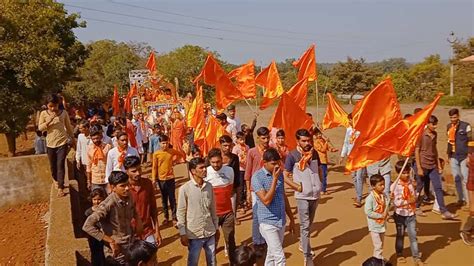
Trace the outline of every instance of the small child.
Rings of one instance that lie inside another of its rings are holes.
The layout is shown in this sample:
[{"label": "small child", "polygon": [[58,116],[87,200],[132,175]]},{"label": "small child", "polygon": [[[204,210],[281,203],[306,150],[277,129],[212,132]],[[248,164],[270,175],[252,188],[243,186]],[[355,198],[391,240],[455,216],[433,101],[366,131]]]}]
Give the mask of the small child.
[{"label": "small child", "polygon": [[160,149],[160,137],[162,133],[162,128],[160,124],[155,124],[153,127],[153,132],[151,136],[150,134],[149,141],[149,146],[148,150],[150,158],[152,158],[153,154],[158,150]]},{"label": "small child", "polygon": [[240,266],[252,266],[256,265],[256,261],[257,257],[254,250],[250,247],[246,245],[243,245],[236,249],[235,254],[235,265]]},{"label": "small child", "polygon": [[45,139],[47,132],[45,131],[44,133],[38,130],[36,131],[35,144],[35,153],[36,155],[41,154],[46,154],[46,137]]},{"label": "small child", "polygon": [[[245,135],[243,132],[239,131],[236,135],[236,144],[233,148],[232,153],[236,154],[239,158],[239,165],[240,163],[239,170],[240,170],[239,174],[240,184],[245,184],[245,179],[244,181],[246,163],[247,155],[249,150],[249,146],[245,143]],[[247,193],[245,185],[241,185],[240,187],[240,191],[236,192],[241,194],[240,195],[241,202],[239,203],[243,209],[245,213],[248,208],[249,208],[250,204],[250,203],[247,204],[246,200],[247,198],[246,193]]]},{"label": "small child", "polygon": [[467,165],[469,170],[468,175],[468,179],[466,187],[467,187],[469,202],[469,215],[466,220],[461,230],[460,235],[463,241],[466,245],[473,246],[474,242],[472,236],[472,232],[474,228],[474,141],[470,141],[468,144],[468,152]]},{"label": "small child", "polygon": [[[92,236],[88,235],[88,242],[91,253],[91,265],[105,265],[104,245],[104,241],[99,241]],[[97,208],[102,201],[107,197],[105,190],[101,188],[94,188],[90,194],[89,200],[92,202],[92,207],[91,207],[85,211],[86,217],[90,216]]]},{"label": "small child", "polygon": [[373,189],[366,198],[364,210],[367,216],[368,227],[371,236],[374,249],[373,256],[376,259],[384,261],[382,253],[383,251],[383,246],[384,236],[386,229],[386,219],[388,215],[387,209],[389,202],[389,200],[384,193],[385,186],[385,182],[384,177],[379,174],[375,174],[370,177],[370,184]]},{"label": "small child", "polygon": [[415,213],[416,209],[416,201],[417,199],[415,189],[410,179],[411,166],[408,163],[403,170],[404,161],[398,161],[395,166],[396,172],[401,175],[398,181],[393,183],[390,190],[393,197],[393,202],[395,209],[393,216],[396,226],[396,237],[395,248],[397,255],[397,263],[405,263],[407,262],[405,258],[402,254],[404,242],[404,238],[405,230],[407,230],[409,238],[411,251],[414,261],[414,265],[422,265],[421,259],[418,250],[418,246],[416,234],[416,217]]},{"label": "small child", "polygon": [[327,195],[327,184],[328,166],[327,168],[328,162],[328,152],[336,152],[339,150],[335,148],[334,148],[327,139],[323,136],[321,132],[318,128],[314,128],[314,147],[317,151],[320,159],[323,178],[322,179],[322,193],[323,195]]}]

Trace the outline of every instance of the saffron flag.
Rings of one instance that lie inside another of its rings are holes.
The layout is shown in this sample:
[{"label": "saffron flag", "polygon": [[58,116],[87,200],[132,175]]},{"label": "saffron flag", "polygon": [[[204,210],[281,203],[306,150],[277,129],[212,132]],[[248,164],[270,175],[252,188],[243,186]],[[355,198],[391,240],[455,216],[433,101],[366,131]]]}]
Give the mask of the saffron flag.
[{"label": "saffron flag", "polygon": [[239,67],[233,70],[228,74],[229,78],[235,78],[237,84],[237,88],[242,94],[245,99],[256,98],[255,75],[254,61],[252,60],[246,64]]},{"label": "saffron flag", "polygon": [[119,97],[117,85],[115,83],[114,88],[114,92],[112,102],[113,114],[116,118],[118,116],[120,112]]},{"label": "saffron flag", "polygon": [[271,120],[272,121],[268,128],[275,128],[284,129],[286,136],[290,136],[286,139],[286,143],[291,150],[297,146],[295,135],[297,130],[302,128],[306,129],[310,129],[313,124],[312,120],[302,109],[298,107],[293,98],[286,93],[283,93],[282,97],[276,110]]},{"label": "saffron flag", "polygon": [[323,118],[322,124],[322,128],[323,130],[332,128],[340,126],[347,127],[345,128],[349,127],[349,122],[348,115],[345,111],[334,98],[332,94],[331,93],[327,93],[328,102],[325,114]]},{"label": "saffron flag", "polygon": [[224,109],[228,106],[233,102],[240,99],[244,98],[242,94],[233,84],[225,72],[211,54],[209,54],[204,65],[200,74],[195,78],[194,83],[195,83],[202,79],[204,83],[211,86],[215,86],[216,92],[216,107],[220,110]]},{"label": "saffron flag", "polygon": [[353,117],[353,128],[361,134],[355,140],[354,145],[346,163],[346,169],[349,171],[354,171],[372,164],[380,160],[379,158],[385,158],[391,155],[385,151],[362,145],[364,142],[381,134],[402,119],[400,108],[390,77],[380,83],[365,96],[363,100],[356,105],[352,113]]},{"label": "saffron flag", "polygon": [[265,88],[264,92],[263,99],[260,105],[260,109],[262,110],[266,108],[271,105],[274,100],[282,95],[284,91],[278,72],[275,61],[271,61],[273,62],[266,68],[261,71],[257,76],[255,80],[256,84],[261,86]]},{"label": "saffron flag", "polygon": [[150,54],[146,64],[147,69],[152,73],[155,71],[156,71],[156,64],[154,52],[152,51]]},{"label": "saffron flag", "polygon": [[130,89],[126,97],[124,105],[125,105],[124,108],[128,113],[131,113],[132,109],[131,105],[131,101],[132,97],[138,94],[137,88],[135,82]]},{"label": "saffron flag", "polygon": [[429,118],[434,110],[443,94],[439,93],[431,103],[423,108],[421,111],[405,119],[401,120],[381,134],[365,142],[362,146],[367,146],[388,152],[388,153],[397,154],[404,156],[410,156],[412,155],[417,144],[427,123]]},{"label": "saffron flag", "polygon": [[290,89],[287,93],[302,110],[306,113],[306,106],[308,91],[308,86],[307,88],[308,80],[306,79],[301,79],[294,85]]},{"label": "saffron flag", "polygon": [[304,79],[305,78],[309,81],[315,81],[317,78],[316,64],[315,51],[315,46],[313,43],[308,49],[297,61],[293,62],[293,66],[294,66],[299,69],[298,70],[298,80]]},{"label": "saffron flag", "polygon": [[226,132],[224,128],[220,123],[214,116],[210,115],[209,118],[208,124],[206,129],[205,146],[203,153],[206,154],[208,153],[210,149],[214,148],[219,146],[219,138],[225,134],[226,134]]},{"label": "saffron flag", "polygon": [[196,86],[196,95],[187,113],[186,121],[187,126],[190,127],[195,128],[197,125],[201,116],[201,111],[204,115],[204,110],[203,91],[202,86]]}]

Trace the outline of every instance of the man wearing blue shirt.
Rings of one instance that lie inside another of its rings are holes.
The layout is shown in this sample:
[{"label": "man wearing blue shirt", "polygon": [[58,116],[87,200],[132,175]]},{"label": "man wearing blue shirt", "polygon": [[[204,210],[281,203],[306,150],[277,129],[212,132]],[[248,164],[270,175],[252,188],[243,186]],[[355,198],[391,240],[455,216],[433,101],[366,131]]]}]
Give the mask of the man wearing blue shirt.
[{"label": "man wearing blue shirt", "polygon": [[256,205],[257,218],[260,232],[268,245],[267,252],[265,261],[265,265],[286,265],[285,255],[283,249],[283,243],[286,220],[285,211],[290,220],[289,229],[291,234],[295,232],[295,228],[294,220],[287,197],[285,193],[283,176],[280,164],[281,158],[277,150],[273,148],[269,148],[264,152],[262,157],[263,167],[254,174],[251,179],[252,189],[257,194]]}]

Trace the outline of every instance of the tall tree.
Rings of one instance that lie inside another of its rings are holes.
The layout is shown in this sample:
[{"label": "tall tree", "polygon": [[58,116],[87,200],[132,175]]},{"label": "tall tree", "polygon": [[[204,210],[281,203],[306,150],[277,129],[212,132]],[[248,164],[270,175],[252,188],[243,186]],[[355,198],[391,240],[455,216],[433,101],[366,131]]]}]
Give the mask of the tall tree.
[{"label": "tall tree", "polygon": [[145,65],[140,65],[141,59],[133,47],[125,43],[120,43],[110,40],[100,40],[87,45],[89,56],[82,67],[78,69],[77,79],[69,83],[65,91],[66,95],[75,103],[81,105],[87,105],[93,103],[99,103],[105,101],[110,100],[113,94],[114,84],[117,84],[119,93],[122,95],[129,90],[129,71],[138,68],[142,69]]},{"label": "tall tree", "polygon": [[62,4],[51,1],[12,1],[0,1],[0,121],[0,133],[6,134],[10,156],[14,155],[16,150],[15,139],[18,134],[24,131],[29,121],[29,117],[34,111],[34,107],[38,106],[46,93],[55,92],[62,89],[65,83],[72,78],[77,67],[81,65],[86,55],[85,47],[78,41],[72,29],[80,27],[85,27],[85,23],[78,23],[78,14],[67,14]]},{"label": "tall tree", "polygon": [[349,94],[351,95],[351,99],[354,94],[365,92],[373,88],[376,84],[378,79],[381,75],[381,73],[377,68],[371,67],[367,64],[363,58],[355,59],[348,57],[346,62],[339,62],[332,68],[330,73],[331,79],[331,88],[340,93]]},{"label": "tall tree", "polygon": [[464,97],[468,107],[474,107],[474,62],[461,62],[460,60],[469,56],[474,55],[474,37],[469,39],[465,42],[459,42],[454,44],[454,50],[455,56],[453,61],[455,65],[454,79],[455,93],[456,96]]},{"label": "tall tree", "polygon": [[436,92],[441,91],[445,92],[448,88],[449,76],[449,68],[441,62],[440,56],[438,54],[434,55],[431,55],[427,57],[421,62],[414,65],[410,68],[409,73],[414,91],[413,95],[414,99],[419,101],[426,100],[431,100],[435,96]]}]

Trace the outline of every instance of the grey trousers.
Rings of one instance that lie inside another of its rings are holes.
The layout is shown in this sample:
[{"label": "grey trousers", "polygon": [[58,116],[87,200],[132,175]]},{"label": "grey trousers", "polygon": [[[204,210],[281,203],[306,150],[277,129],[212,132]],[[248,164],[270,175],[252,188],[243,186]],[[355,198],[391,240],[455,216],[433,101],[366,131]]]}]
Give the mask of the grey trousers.
[{"label": "grey trousers", "polygon": [[296,199],[298,212],[300,221],[300,242],[303,250],[304,256],[312,261],[311,253],[310,234],[310,229],[313,222],[317,206],[318,206],[318,200],[310,200]]}]

